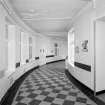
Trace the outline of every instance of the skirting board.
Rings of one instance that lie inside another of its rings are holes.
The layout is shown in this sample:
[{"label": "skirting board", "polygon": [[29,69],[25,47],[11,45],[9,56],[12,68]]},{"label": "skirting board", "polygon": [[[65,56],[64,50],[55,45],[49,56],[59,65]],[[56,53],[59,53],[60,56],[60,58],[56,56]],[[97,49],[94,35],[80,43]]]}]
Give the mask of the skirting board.
[{"label": "skirting board", "polygon": [[35,67],[31,69],[20,77],[20,78],[15,81],[14,83],[8,90],[2,99],[1,98],[0,105],[11,105],[16,94],[18,89],[21,84],[25,79],[28,75],[36,69],[40,67],[38,66]]},{"label": "skirting board", "polygon": [[47,55],[46,58],[54,57],[56,55]]},{"label": "skirting board", "polygon": [[105,90],[101,90],[103,91],[96,92],[96,95],[99,95],[104,93],[105,95]]},{"label": "skirting board", "polygon": [[48,62],[45,64],[55,63],[61,61],[65,61],[65,59],[60,59],[62,60],[59,60]]},{"label": "skirting board", "polygon": [[91,72],[91,66],[90,65],[82,64],[84,63],[74,62],[74,65],[77,67],[87,71]]},{"label": "skirting board", "polygon": [[68,80],[69,78],[71,82],[85,94],[91,99],[95,102],[98,104],[96,105],[105,105],[105,103],[95,96],[94,95],[94,91],[89,88],[79,81],[74,77],[73,77],[71,73],[70,73],[66,68],[65,73],[68,78]]}]

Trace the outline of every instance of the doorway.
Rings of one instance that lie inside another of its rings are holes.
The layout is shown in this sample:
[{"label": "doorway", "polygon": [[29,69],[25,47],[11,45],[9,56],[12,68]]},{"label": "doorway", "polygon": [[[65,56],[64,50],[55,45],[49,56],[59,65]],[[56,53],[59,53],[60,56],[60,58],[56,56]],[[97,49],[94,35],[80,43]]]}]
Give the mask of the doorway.
[{"label": "doorway", "polygon": [[[105,80],[105,17],[101,17],[101,18],[96,19],[95,24],[95,82],[94,80],[95,84],[95,92],[97,93],[102,91],[105,90],[105,82],[102,81]],[[98,98],[105,102],[105,91],[103,94],[97,95]]]}]

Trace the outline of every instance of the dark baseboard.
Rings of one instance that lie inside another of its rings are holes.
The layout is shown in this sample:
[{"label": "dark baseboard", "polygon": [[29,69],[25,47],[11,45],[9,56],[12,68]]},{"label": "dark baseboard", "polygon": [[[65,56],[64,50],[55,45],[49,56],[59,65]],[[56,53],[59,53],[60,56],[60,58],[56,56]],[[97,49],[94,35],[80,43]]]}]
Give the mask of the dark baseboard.
[{"label": "dark baseboard", "polygon": [[36,69],[40,67],[38,66],[35,67],[31,69],[20,77],[20,78],[16,80],[13,84],[8,90],[0,102],[0,105],[11,105],[16,94],[20,86],[27,76]]},{"label": "dark baseboard", "polygon": [[92,90],[82,83],[72,76],[68,70],[65,70],[65,73],[68,78],[68,80],[69,78],[71,82],[85,94],[92,100],[96,103],[98,104],[96,105],[105,105],[105,103],[101,100],[95,96],[94,97],[94,93],[93,90]]},{"label": "dark baseboard", "polygon": [[90,65],[82,64],[84,63],[74,62],[74,65],[77,67],[87,71],[91,72],[91,66]]},{"label": "dark baseboard", "polygon": [[64,70],[66,71],[66,75],[69,76],[67,77],[73,80],[75,80],[75,84],[77,82],[79,86],[80,84],[82,88],[83,87],[90,91],[93,95],[94,93],[95,92],[81,82],[74,77],[72,75],[68,70],[69,69]]},{"label": "dark baseboard", "polygon": [[26,63],[29,63],[29,59],[26,59]]},{"label": "dark baseboard", "polygon": [[35,60],[39,60],[39,57],[35,57]]},{"label": "dark baseboard", "polygon": [[103,91],[96,92],[96,95],[104,94],[105,92],[105,90],[101,90]]},{"label": "dark baseboard", "polygon": [[56,55],[47,55],[46,58],[54,57]]},{"label": "dark baseboard", "polygon": [[65,59],[60,59],[62,60],[59,60],[48,62],[46,64],[54,63],[62,61],[65,61]]},{"label": "dark baseboard", "polygon": [[16,68],[20,67],[20,62],[17,62],[16,64]]}]

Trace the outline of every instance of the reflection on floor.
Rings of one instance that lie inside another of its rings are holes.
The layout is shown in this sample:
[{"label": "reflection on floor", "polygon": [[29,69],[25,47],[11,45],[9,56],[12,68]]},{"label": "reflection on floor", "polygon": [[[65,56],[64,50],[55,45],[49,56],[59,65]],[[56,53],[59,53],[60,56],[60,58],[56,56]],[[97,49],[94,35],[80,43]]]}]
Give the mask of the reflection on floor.
[{"label": "reflection on floor", "polygon": [[85,95],[75,86],[69,81],[64,72],[64,62],[59,62],[61,63],[56,63],[50,64],[43,66],[38,69],[37,69],[30,74],[24,81],[21,85],[12,104],[13,105],[97,105]]}]

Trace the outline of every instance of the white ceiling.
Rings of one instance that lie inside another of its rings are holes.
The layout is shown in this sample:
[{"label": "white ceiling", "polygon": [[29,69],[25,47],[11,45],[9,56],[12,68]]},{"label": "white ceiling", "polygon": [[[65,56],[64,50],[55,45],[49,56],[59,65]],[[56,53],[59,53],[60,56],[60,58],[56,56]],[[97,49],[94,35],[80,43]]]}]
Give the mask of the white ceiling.
[{"label": "white ceiling", "polygon": [[29,25],[32,29],[36,31],[44,34],[45,35],[52,36],[67,37],[68,26],[72,20],[81,9],[91,0],[10,0],[10,2],[18,15],[20,16],[25,23]]}]

